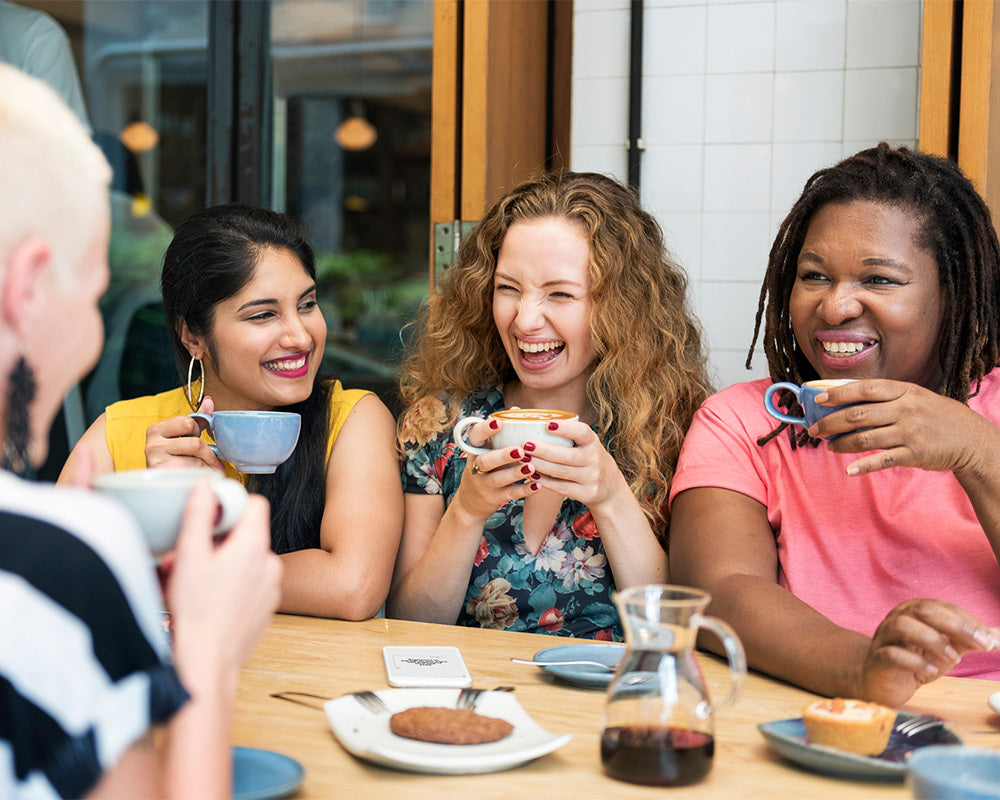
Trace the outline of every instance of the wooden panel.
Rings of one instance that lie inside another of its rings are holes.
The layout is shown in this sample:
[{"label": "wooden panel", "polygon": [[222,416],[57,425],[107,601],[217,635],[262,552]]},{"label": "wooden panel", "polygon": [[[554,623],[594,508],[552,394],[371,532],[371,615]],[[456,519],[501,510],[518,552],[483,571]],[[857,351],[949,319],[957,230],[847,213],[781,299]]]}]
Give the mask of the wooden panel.
[{"label": "wooden panel", "polygon": [[573,0],[552,0],[552,23],[550,100],[550,135],[548,159],[548,167],[556,172],[570,169],[571,139],[572,52],[573,26]]},{"label": "wooden panel", "polygon": [[926,0],[923,11],[923,27],[921,65],[919,136],[919,150],[945,157],[952,153],[955,145],[951,140],[951,121],[954,111],[952,101],[953,80],[958,81],[958,76],[952,73],[956,10],[955,0]]},{"label": "wooden panel", "polygon": [[457,193],[460,156],[458,149],[459,102],[460,0],[435,0],[434,7],[432,78],[432,115],[431,186],[430,206],[431,222],[449,222],[456,219],[458,204]]},{"label": "wooden panel", "polygon": [[528,0],[466,0],[462,100],[462,148],[461,219],[478,220],[487,205],[516,183],[544,168],[547,123],[548,3]]},{"label": "wooden panel", "polygon": [[1000,81],[993,79],[993,72],[1000,63],[998,49],[1000,45],[1000,13],[997,0],[966,0],[963,5],[961,92],[959,123],[958,163],[983,196],[997,220],[1000,206],[1000,117]]}]

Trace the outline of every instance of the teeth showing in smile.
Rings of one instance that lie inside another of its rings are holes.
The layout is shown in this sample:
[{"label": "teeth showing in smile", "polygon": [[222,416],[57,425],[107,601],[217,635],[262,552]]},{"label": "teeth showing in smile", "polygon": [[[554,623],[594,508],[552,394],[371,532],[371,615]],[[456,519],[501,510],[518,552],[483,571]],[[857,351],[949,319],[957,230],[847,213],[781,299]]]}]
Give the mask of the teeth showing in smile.
[{"label": "teeth showing in smile", "polygon": [[820,343],[827,354],[835,356],[848,355],[853,355],[861,352],[868,347],[875,343],[871,341],[867,342],[827,342],[825,341]]},{"label": "teeth showing in smile", "polygon": [[541,343],[529,343],[518,340],[517,345],[520,350],[524,352],[533,353],[543,352],[556,349],[564,346],[565,342],[559,340]]},{"label": "teeth showing in smile", "polygon": [[282,360],[267,362],[264,364],[265,368],[275,371],[290,371],[302,368],[306,362],[305,355],[298,358],[289,360]]}]

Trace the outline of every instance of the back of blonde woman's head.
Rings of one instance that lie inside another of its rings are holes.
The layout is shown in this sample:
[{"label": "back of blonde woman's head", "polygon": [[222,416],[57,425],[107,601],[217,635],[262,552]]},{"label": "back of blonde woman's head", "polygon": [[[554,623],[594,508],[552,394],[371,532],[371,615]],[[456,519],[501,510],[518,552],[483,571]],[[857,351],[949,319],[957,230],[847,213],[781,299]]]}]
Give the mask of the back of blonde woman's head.
[{"label": "back of blonde woman's head", "polygon": [[111,174],[106,160],[76,116],[49,86],[7,64],[0,63],[0,270],[9,250],[30,236],[40,236],[49,243],[58,275],[71,283],[82,251],[93,239],[97,224],[107,216],[107,195]]},{"label": "back of blonde woman's head", "polygon": [[652,519],[664,522],[658,509],[664,502],[681,442],[695,410],[710,391],[700,327],[689,310],[686,275],[665,249],[662,232],[656,220],[642,208],[633,191],[612,178],[594,173],[554,173],[537,176],[515,187],[494,204],[461,243],[457,262],[443,277],[440,288],[422,308],[414,350],[401,372],[402,399],[410,405],[432,394],[455,402],[478,388],[497,386],[515,377],[492,318],[492,288],[498,253],[509,228],[519,222],[549,217],[563,218],[579,226],[589,242],[592,313],[591,333],[596,359],[587,387],[587,399],[596,412],[599,433],[608,440],[619,466]]}]

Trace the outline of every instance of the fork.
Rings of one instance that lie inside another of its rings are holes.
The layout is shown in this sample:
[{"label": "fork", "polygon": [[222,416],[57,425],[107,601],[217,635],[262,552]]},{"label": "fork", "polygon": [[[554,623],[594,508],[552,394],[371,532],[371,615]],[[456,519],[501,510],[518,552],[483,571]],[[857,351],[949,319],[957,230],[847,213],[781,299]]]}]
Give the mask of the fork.
[{"label": "fork", "polygon": [[486,690],[475,688],[462,688],[457,698],[456,705],[456,709],[473,709],[481,695]]},{"label": "fork", "polygon": [[384,714],[389,712],[389,708],[381,698],[373,692],[369,691],[357,691],[349,695],[354,698],[362,705],[374,715]]},{"label": "fork", "polygon": [[513,692],[515,687],[501,685],[489,690],[474,688],[465,688],[461,689],[456,702],[456,708],[461,709],[473,709],[481,695],[486,691],[497,692]]},{"label": "fork", "polygon": [[896,731],[906,737],[912,737],[924,731],[937,726],[942,726],[947,724],[946,720],[936,716],[927,714],[922,714],[913,717],[903,722],[895,727]]}]

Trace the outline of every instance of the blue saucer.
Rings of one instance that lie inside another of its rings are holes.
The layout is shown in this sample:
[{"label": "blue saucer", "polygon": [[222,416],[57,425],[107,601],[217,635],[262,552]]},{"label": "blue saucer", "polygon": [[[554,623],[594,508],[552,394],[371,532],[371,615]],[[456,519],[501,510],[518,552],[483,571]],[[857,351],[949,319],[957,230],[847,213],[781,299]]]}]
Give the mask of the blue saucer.
[{"label": "blue saucer", "polygon": [[[595,643],[588,644],[557,645],[536,652],[532,658],[536,661],[587,660],[594,661],[616,667],[624,655],[626,649],[625,644]],[[541,669],[545,670],[561,681],[579,686],[598,688],[607,687],[614,676],[614,672],[609,672],[592,666],[582,665],[548,665],[540,664]]]},{"label": "blue saucer", "polygon": [[233,747],[233,779],[232,796],[233,800],[272,800],[286,796],[298,789],[304,778],[304,768],[295,760],[282,754],[267,750],[243,747]]}]

